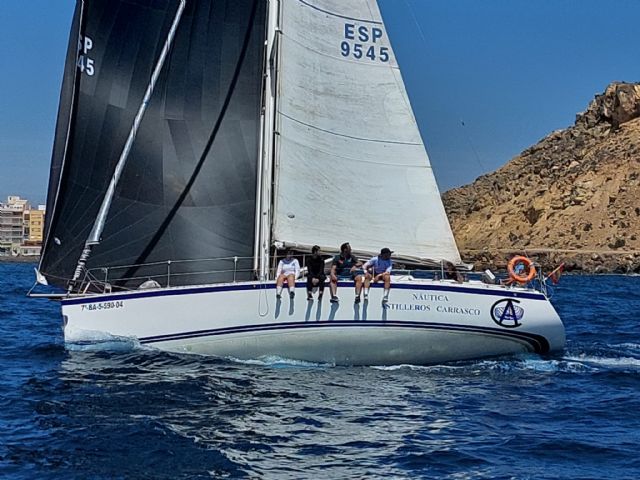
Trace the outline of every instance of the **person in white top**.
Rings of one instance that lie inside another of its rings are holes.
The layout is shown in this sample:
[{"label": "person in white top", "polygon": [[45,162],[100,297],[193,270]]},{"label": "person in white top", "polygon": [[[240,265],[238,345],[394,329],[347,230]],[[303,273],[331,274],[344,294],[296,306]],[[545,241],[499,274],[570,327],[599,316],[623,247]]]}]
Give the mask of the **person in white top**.
[{"label": "person in white top", "polygon": [[298,260],[294,258],[292,250],[286,250],[286,257],[279,262],[276,273],[276,298],[280,300],[285,279],[288,285],[290,299],[293,299],[295,295],[295,281],[300,275],[301,269]]}]

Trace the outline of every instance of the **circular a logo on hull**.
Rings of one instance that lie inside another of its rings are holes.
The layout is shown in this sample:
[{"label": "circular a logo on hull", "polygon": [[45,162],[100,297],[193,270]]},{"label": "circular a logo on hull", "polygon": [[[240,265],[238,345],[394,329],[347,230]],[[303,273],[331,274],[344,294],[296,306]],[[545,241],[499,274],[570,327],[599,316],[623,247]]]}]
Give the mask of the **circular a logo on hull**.
[{"label": "circular a logo on hull", "polygon": [[494,322],[499,325],[506,328],[515,328],[521,326],[520,320],[523,318],[525,312],[523,308],[517,305],[521,301],[513,299],[503,299],[494,303],[491,309],[491,316]]}]

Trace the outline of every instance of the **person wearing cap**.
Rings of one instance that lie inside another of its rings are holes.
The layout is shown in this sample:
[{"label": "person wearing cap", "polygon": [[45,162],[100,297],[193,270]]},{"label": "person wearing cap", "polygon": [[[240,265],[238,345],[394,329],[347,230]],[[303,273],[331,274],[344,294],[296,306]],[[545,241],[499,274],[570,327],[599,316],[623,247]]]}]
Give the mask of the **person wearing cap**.
[{"label": "person wearing cap", "polygon": [[319,254],[320,248],[318,245],[312,246],[312,254],[307,261],[306,265],[307,267],[307,300],[313,300],[313,288],[318,287],[319,292],[318,295],[318,300],[322,300],[326,278],[325,271],[325,265],[323,257]]},{"label": "person wearing cap", "polygon": [[334,257],[331,268],[330,277],[331,303],[337,303],[339,300],[337,296],[337,285],[339,279],[349,279],[354,280],[356,296],[355,303],[360,303],[360,295],[364,278],[363,271],[361,267],[362,263],[351,253],[351,248],[349,243],[343,243],[340,248],[340,254]]},{"label": "person wearing cap", "polygon": [[383,304],[388,303],[388,299],[390,288],[391,278],[391,274],[393,263],[390,257],[393,252],[388,248],[382,248],[379,255],[368,260],[363,266],[365,274],[364,287],[365,288],[364,299],[368,301],[368,296],[371,282],[384,281],[384,293],[382,301]]},{"label": "person wearing cap", "polygon": [[276,298],[280,300],[285,279],[288,285],[290,299],[294,300],[295,294],[295,280],[299,277],[301,269],[298,260],[293,257],[293,251],[290,249],[286,249],[286,257],[279,262],[276,273]]}]

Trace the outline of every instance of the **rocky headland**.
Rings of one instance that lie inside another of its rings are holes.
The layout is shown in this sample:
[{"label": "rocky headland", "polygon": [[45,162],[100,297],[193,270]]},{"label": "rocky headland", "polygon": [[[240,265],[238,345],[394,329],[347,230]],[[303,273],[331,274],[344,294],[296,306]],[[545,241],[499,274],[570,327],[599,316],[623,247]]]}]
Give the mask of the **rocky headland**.
[{"label": "rocky headland", "polygon": [[577,115],[574,126],[552,133],[514,158],[497,171],[480,177],[472,184],[448,191],[442,196],[463,260],[476,263],[476,267],[502,269],[513,254],[525,254],[542,264],[547,270],[564,261],[568,270],[590,273],[640,273],[640,83],[613,83],[601,94],[596,96],[585,111]]}]

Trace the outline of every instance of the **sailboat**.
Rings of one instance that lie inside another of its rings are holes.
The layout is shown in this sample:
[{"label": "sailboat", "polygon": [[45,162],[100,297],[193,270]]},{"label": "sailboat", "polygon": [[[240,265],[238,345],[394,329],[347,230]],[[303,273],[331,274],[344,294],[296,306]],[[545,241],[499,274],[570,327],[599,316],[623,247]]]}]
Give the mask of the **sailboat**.
[{"label": "sailboat", "polygon": [[[565,330],[544,289],[526,284],[503,285],[472,280],[462,282],[424,274],[424,268],[448,262],[463,266],[441,199],[430,163],[377,2],[365,0],[78,0],[71,29],[52,156],[44,250],[37,273],[39,281],[61,288],[63,293],[46,295],[61,302],[65,341],[72,343],[104,338],[128,339],[163,350],[247,360],[269,356],[340,365],[430,364],[523,352],[546,353],[564,348]],[[294,249],[301,261],[316,243],[327,256],[347,241],[365,261],[387,246],[403,269],[393,271],[389,303],[382,302],[382,287],[375,283],[367,301],[353,304],[353,281],[339,282],[339,302],[330,303],[328,297],[307,300],[304,280],[298,279],[295,298],[276,299],[273,272],[284,249]]]}]

